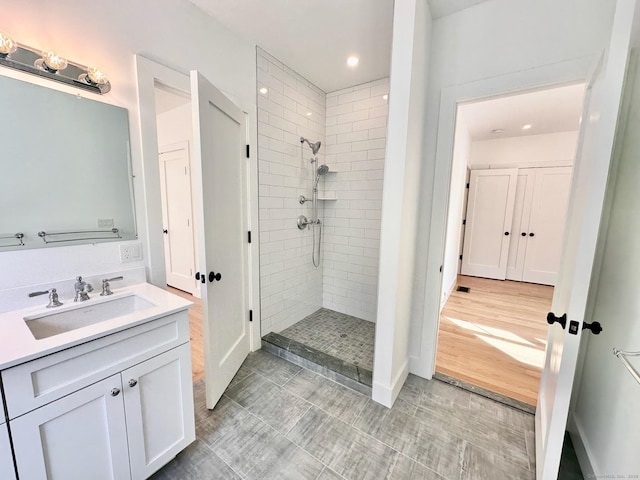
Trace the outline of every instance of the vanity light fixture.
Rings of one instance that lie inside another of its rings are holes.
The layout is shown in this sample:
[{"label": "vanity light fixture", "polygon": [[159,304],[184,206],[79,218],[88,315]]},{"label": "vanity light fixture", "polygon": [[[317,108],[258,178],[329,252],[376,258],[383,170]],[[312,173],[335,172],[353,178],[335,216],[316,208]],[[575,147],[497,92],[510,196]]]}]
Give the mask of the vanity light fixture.
[{"label": "vanity light fixture", "polygon": [[347,65],[352,68],[357,66],[359,62],[359,58],[356,56],[351,56],[347,58]]},{"label": "vanity light fixture", "polygon": [[0,58],[5,58],[13,53],[17,50],[18,46],[11,36],[3,32],[0,32]]},{"label": "vanity light fixture", "polygon": [[41,51],[18,43],[6,33],[0,32],[0,66],[3,66],[42,77],[99,94],[104,94],[110,91],[111,85],[106,74],[101,69],[94,67],[87,68],[86,66],[69,61],[52,50]]}]

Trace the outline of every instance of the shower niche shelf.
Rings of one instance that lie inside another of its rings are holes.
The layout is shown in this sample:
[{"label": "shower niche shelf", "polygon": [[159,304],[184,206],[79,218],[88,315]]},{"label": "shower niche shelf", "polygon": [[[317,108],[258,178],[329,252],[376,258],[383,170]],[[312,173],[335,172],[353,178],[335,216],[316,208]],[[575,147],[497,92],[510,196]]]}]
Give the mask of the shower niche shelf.
[{"label": "shower niche shelf", "polygon": [[337,199],[335,195],[333,196],[319,196],[318,199],[320,201],[336,201]]}]

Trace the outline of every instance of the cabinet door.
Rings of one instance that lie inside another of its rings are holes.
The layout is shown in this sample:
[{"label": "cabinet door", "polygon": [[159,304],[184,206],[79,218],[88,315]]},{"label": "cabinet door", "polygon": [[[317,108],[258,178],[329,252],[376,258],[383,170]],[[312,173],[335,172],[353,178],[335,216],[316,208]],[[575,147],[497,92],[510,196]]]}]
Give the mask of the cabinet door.
[{"label": "cabinet door", "polygon": [[530,168],[528,169],[519,169],[518,174],[517,185],[515,197],[512,227],[512,237],[510,241],[506,274],[506,278],[510,280],[522,281],[523,275],[531,209],[531,202],[533,197],[535,181],[535,174],[537,169]]},{"label": "cabinet door", "polygon": [[15,470],[9,437],[7,424],[0,424],[0,479],[5,480],[15,480]]},{"label": "cabinet door", "polygon": [[461,273],[467,275],[505,280],[510,240],[518,169],[493,169],[491,170],[471,170],[467,216]]},{"label": "cabinet door", "polygon": [[523,280],[527,282],[555,285],[561,258],[573,167],[558,167],[556,168],[543,168],[537,169],[529,226],[529,231],[523,275]]},{"label": "cabinet door", "polygon": [[65,480],[74,479],[113,480],[130,479],[125,420],[120,375],[115,375],[10,421],[18,474],[21,479],[38,480]]},{"label": "cabinet door", "polygon": [[122,372],[122,377],[125,393],[124,397],[130,453],[131,473],[134,480],[145,479],[164,465],[195,439],[194,405],[189,344],[185,344]]}]

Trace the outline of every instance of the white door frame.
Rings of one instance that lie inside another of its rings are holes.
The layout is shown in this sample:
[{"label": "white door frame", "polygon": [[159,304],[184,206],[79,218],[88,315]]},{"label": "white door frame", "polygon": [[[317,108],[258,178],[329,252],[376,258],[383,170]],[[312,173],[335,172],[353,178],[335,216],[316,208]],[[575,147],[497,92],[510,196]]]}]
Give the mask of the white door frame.
[{"label": "white door frame", "polygon": [[410,352],[410,372],[427,379],[431,379],[435,371],[435,364],[439,324],[440,296],[442,288],[442,276],[440,268],[444,261],[445,242],[450,189],[456,116],[458,104],[475,100],[520,93],[576,83],[587,83],[597,67],[601,54],[598,54],[555,64],[543,66],[524,71],[476,81],[461,85],[443,88],[441,93],[433,188],[433,196],[428,245],[428,257],[425,271],[426,277],[424,296],[425,301],[422,318],[412,325],[411,336],[419,338],[418,350]]},{"label": "white door frame", "polygon": [[[144,180],[144,207],[147,233],[149,254],[147,277],[149,282],[162,288],[166,286],[166,277],[164,255],[164,243],[162,231],[162,212],[160,188],[160,176],[155,97],[156,82],[189,95],[190,95],[190,78],[188,72],[180,72],[152,61],[140,55],[135,55],[142,158],[142,165]],[[257,151],[253,136],[249,135],[247,141],[251,149],[248,184],[248,210],[247,215],[249,227],[254,233],[252,242],[249,246],[249,281],[248,290],[249,308],[253,309],[253,321],[250,325],[250,348],[253,352],[261,347],[260,325],[259,270],[258,209],[251,206],[257,204]],[[248,123],[247,131],[253,131]],[[247,115],[247,123],[251,115]]]}]

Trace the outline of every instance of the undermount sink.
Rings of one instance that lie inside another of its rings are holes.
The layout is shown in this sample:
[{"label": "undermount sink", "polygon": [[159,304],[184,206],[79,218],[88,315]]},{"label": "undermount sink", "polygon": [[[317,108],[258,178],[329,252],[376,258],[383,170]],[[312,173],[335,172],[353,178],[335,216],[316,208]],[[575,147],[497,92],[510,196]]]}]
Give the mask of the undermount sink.
[{"label": "undermount sink", "polygon": [[91,300],[87,301],[86,305],[79,305],[78,307],[58,312],[48,312],[23,318],[35,339],[40,340],[122,316],[151,308],[156,305],[135,294],[129,295],[106,299],[100,299],[95,303]]}]

